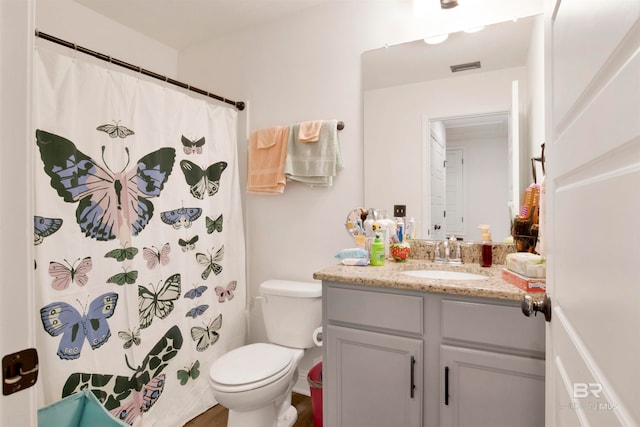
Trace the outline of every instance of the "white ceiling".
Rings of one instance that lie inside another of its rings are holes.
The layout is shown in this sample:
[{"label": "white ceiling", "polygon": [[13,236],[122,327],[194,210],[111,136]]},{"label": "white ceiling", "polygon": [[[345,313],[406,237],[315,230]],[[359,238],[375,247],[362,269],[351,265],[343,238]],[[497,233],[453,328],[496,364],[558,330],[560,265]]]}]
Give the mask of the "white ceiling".
[{"label": "white ceiling", "polygon": [[73,0],[80,4],[175,49],[180,49],[283,17],[326,2],[340,0]]},{"label": "white ceiling", "polygon": [[[363,85],[364,90],[381,88],[465,75],[480,72],[524,66],[526,62],[535,16],[491,25],[476,33],[467,33],[461,32],[450,34],[448,40],[436,45],[429,45],[420,40],[365,52],[362,57]],[[464,71],[452,75],[450,65],[463,64],[480,60],[482,66],[480,70]]]},{"label": "white ceiling", "polygon": [[[266,23],[329,2],[337,2],[345,0],[72,0],[100,14],[164,44],[178,50]],[[490,26],[478,33],[471,34],[459,33],[451,34],[448,40],[438,45],[428,45],[421,40],[366,52],[362,56],[363,90],[451,77],[449,66],[478,60],[482,62],[482,71],[515,67],[524,65],[533,26],[532,17],[521,18],[515,23],[511,21]],[[462,75],[481,71],[473,70],[460,73]],[[409,0],[385,0],[403,2]]]}]

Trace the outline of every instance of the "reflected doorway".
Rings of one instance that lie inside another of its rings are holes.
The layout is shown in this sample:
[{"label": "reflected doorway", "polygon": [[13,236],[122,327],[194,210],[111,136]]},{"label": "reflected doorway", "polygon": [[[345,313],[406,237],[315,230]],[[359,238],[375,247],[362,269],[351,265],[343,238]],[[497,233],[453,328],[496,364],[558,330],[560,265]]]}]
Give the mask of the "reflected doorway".
[{"label": "reflected doorway", "polygon": [[501,112],[490,114],[451,118],[429,121],[430,136],[431,196],[432,203],[430,231],[433,240],[439,240],[453,236],[468,241],[480,241],[480,234],[477,224],[490,224],[494,241],[501,241],[510,235],[511,214],[510,209],[511,202],[510,185],[511,168],[510,153],[510,112]]}]

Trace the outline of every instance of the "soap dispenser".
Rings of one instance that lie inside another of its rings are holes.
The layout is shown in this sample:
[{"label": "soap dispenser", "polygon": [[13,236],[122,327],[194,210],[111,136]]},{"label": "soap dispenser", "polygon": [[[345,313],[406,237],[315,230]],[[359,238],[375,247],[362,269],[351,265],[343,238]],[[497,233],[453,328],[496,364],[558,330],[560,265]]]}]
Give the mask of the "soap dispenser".
[{"label": "soap dispenser", "polygon": [[374,266],[383,266],[385,259],[385,245],[380,236],[380,233],[376,233],[374,242],[371,245],[371,249],[370,264]]},{"label": "soap dispenser", "polygon": [[477,226],[481,229],[481,240],[480,263],[480,267],[491,267],[492,263],[492,247],[491,234],[488,225],[481,225]]}]

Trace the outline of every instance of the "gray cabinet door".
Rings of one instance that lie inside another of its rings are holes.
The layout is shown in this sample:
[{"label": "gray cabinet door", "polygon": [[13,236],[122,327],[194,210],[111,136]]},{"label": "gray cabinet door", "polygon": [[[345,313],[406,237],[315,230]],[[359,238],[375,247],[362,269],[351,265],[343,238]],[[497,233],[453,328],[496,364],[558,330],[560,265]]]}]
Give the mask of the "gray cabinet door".
[{"label": "gray cabinet door", "polygon": [[544,425],[545,413],[544,398],[545,376],[545,361],[540,359],[442,345],[441,350],[441,427],[538,427]]},{"label": "gray cabinet door", "polygon": [[355,427],[359,426],[376,427],[422,427],[423,371],[422,340],[380,333],[329,325],[327,333],[327,358],[325,362],[328,367],[323,383],[325,400],[327,407],[325,424],[334,427]]}]

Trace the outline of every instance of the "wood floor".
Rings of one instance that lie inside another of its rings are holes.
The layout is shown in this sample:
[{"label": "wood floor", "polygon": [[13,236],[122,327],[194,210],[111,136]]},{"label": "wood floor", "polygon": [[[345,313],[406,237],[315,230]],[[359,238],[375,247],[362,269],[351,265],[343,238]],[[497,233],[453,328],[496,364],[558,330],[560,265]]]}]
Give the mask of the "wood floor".
[{"label": "wood floor", "polygon": [[[221,405],[217,405],[190,421],[186,423],[184,427],[227,427],[228,410]],[[292,396],[292,405],[297,409],[298,415],[298,419],[293,427],[314,427],[310,397],[300,394],[294,392]]]}]

